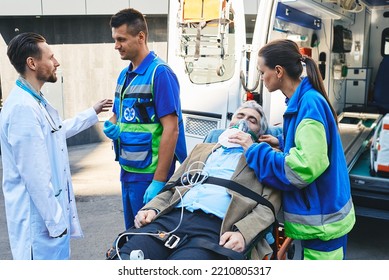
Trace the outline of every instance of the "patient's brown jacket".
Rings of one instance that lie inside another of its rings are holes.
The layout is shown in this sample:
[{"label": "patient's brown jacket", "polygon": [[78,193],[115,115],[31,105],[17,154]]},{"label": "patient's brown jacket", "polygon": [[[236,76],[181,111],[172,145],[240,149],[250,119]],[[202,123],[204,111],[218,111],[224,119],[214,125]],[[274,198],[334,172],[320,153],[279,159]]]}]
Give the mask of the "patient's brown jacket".
[{"label": "patient's brown jacket", "polygon": [[[226,189],[231,196],[231,200],[221,227],[220,236],[227,231],[232,231],[237,228],[243,236],[247,245],[261,232],[270,226],[275,220],[272,210],[265,206],[232,190]],[[244,155],[242,155],[231,178],[234,181],[248,188],[262,196],[272,203],[277,214],[281,205],[281,196],[279,191],[262,185],[258,180],[253,170],[248,166]],[[203,165],[199,162],[205,163],[212,150],[221,147],[211,143],[203,143],[197,145],[171,178],[168,183],[177,181],[186,172],[188,167],[192,164],[191,169],[202,169]],[[180,202],[179,190],[182,196],[190,189],[186,187],[175,187],[160,194],[143,207],[143,209],[152,208],[160,210],[156,218],[174,209],[175,205]],[[251,252],[250,259],[262,259],[267,255],[271,254],[272,250],[266,241],[262,238]]]}]

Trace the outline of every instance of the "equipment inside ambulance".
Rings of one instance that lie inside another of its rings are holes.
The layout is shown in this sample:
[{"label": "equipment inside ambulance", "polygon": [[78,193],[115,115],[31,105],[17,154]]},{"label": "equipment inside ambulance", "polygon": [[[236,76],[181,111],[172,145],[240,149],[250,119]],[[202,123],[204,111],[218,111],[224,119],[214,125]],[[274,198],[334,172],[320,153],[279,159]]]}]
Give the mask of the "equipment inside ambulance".
[{"label": "equipment inside ambulance", "polygon": [[230,35],[234,33],[234,17],[230,1],[210,0],[200,1],[182,0],[180,3],[180,18],[178,24],[179,32],[181,36],[180,47],[180,56],[184,57],[186,71],[191,81],[196,84],[202,84],[230,79],[233,73],[234,63],[233,48],[229,47],[232,39]]},{"label": "equipment inside ambulance", "polygon": [[384,177],[389,177],[389,114],[386,114],[384,118],[380,122],[376,130],[372,139],[372,143],[370,148],[371,152],[371,174]]}]

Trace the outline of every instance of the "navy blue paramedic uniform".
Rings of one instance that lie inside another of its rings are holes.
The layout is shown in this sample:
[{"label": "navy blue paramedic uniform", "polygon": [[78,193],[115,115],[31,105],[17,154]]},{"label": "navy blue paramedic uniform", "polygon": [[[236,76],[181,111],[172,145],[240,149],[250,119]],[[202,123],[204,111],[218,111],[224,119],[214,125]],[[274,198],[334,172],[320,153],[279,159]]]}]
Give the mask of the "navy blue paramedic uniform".
[{"label": "navy blue paramedic uniform", "polygon": [[[176,76],[172,70],[152,51],[151,51],[134,71],[131,70],[133,66],[132,63],[121,72],[118,79],[113,110],[117,117],[118,123],[121,128],[119,143],[116,143],[116,150],[121,168],[120,180],[122,184],[122,196],[125,224],[126,230],[134,225],[134,217],[138,211],[143,205],[143,197],[146,190],[152,181],[157,163],[157,156],[162,129],[159,119],[165,116],[173,113],[178,116],[179,126],[179,134],[175,151],[175,155],[168,174],[167,181],[174,172],[176,159],[181,163],[187,156],[184,130],[179,93],[179,84]],[[124,154],[130,154],[132,147],[136,148],[145,138],[144,135],[152,135],[153,155],[148,156],[143,162],[132,164],[122,158],[123,151],[130,147]],[[150,125],[156,129],[152,132],[142,133],[141,128]],[[146,89],[151,90],[152,99],[147,99],[141,92]],[[149,120],[144,122],[144,112],[147,112]],[[139,107],[139,103],[144,104],[150,104],[142,109]],[[128,98],[128,96],[135,96],[135,98]],[[152,123],[143,125],[148,122]]]}]

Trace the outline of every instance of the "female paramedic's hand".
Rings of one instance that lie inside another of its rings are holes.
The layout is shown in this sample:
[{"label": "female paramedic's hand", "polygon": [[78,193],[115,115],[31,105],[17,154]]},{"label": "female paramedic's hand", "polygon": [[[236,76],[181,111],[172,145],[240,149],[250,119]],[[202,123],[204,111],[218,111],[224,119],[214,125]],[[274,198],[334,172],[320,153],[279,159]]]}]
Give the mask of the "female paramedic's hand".
[{"label": "female paramedic's hand", "polygon": [[247,150],[254,142],[250,134],[240,131],[238,132],[229,136],[228,141],[229,139],[229,142],[241,145],[244,149],[245,150]]},{"label": "female paramedic's hand", "polygon": [[155,210],[140,210],[135,217],[134,222],[135,227],[138,228],[139,228],[148,224],[152,222],[154,218],[157,214]]},{"label": "female paramedic's hand", "polygon": [[97,115],[98,114],[102,112],[105,112],[109,110],[109,108],[111,108],[113,104],[113,101],[110,99],[103,99],[96,103],[93,107]]},{"label": "female paramedic's hand", "polygon": [[271,147],[279,149],[279,142],[278,138],[275,137],[271,135],[266,134],[268,135],[263,135],[259,137],[258,142],[264,142],[268,143]]},{"label": "female paramedic's hand", "polygon": [[220,245],[226,248],[228,248],[238,252],[243,252],[245,248],[245,241],[243,236],[239,231],[231,232],[233,231],[228,231],[223,234],[220,239],[219,244]]}]

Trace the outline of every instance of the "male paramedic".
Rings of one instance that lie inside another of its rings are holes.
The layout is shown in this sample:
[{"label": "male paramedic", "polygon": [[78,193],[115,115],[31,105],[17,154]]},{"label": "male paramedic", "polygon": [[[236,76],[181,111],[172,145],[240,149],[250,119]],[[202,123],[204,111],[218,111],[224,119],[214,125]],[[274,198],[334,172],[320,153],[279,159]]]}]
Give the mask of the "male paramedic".
[{"label": "male paramedic", "polygon": [[0,132],[3,172],[3,190],[9,237],[13,258],[19,260],[58,260],[70,258],[70,237],[82,237],[82,231],[78,219],[70,172],[66,139],[90,127],[98,122],[97,114],[112,106],[112,100],[105,99],[71,119],[62,121],[58,113],[50,104],[40,91],[45,82],[55,83],[57,79],[56,72],[59,64],[44,37],[35,33],[20,33],[9,42],[7,54],[11,63],[20,75],[4,104],[0,117]]},{"label": "male paramedic", "polygon": [[153,51],[149,51],[147,44],[148,30],[145,18],[139,11],[129,8],[120,11],[112,17],[110,23],[115,44],[115,48],[119,53],[122,60],[130,60],[129,65],[123,69],[118,78],[113,109],[113,115],[110,120],[105,122],[103,130],[107,137],[113,140],[116,156],[121,168],[120,180],[122,187],[122,197],[125,225],[126,229],[132,227],[134,218],[139,209],[159,192],[174,172],[176,159],[181,163],[187,155],[179,92],[179,84],[175,74]]},{"label": "male paramedic", "polygon": [[[200,260],[215,259],[243,259],[243,252],[249,251],[249,259],[261,259],[273,252],[262,235],[257,243],[255,238],[273,224],[280,207],[280,192],[262,185],[257,179],[252,169],[248,167],[243,152],[243,148],[238,145],[231,145],[225,140],[229,133],[236,133],[236,128],[231,128],[219,137],[219,143],[203,143],[196,146],[188,157],[170,179],[163,191],[141,209],[135,217],[135,228],[130,229],[120,235],[117,243],[120,250],[113,250],[108,253],[108,258],[116,255],[120,259],[132,259],[132,252],[142,251],[145,259],[167,259],[171,260],[186,259]],[[249,134],[256,138],[263,134],[267,129],[267,123],[262,108],[255,101],[245,103],[236,111],[231,122],[232,126],[242,119],[247,126]]]}]

